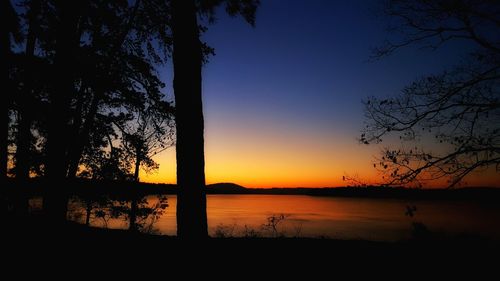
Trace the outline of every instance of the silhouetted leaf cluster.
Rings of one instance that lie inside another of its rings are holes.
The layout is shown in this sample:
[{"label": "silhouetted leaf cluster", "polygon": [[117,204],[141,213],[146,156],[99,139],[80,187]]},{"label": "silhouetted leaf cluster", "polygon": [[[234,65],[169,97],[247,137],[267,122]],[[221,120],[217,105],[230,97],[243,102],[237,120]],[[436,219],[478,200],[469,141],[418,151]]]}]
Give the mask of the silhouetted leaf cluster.
[{"label": "silhouetted leaf cluster", "polygon": [[[12,143],[11,174],[17,178],[29,176],[47,176],[48,171],[71,178],[76,176],[95,179],[125,179],[139,178],[131,172],[136,165],[150,171],[159,168],[151,157],[172,145],[174,134],[173,125],[174,115],[173,104],[164,92],[164,84],[158,74],[158,68],[169,58],[171,51],[170,13],[168,1],[99,1],[76,1],[70,5],[63,1],[41,0],[25,1],[14,1],[16,15],[21,27],[15,36],[20,38],[11,45],[13,63],[9,72],[9,78],[16,86],[10,94],[12,99],[9,105]],[[47,169],[50,163],[61,163],[55,167]],[[57,147],[51,150],[50,143],[57,143]],[[67,26],[75,22],[73,30]]]}]

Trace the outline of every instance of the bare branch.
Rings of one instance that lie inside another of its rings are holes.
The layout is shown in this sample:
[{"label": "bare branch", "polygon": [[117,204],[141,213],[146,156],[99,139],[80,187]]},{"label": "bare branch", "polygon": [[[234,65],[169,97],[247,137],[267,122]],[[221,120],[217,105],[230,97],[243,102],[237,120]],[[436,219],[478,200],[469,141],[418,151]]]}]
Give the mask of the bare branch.
[{"label": "bare branch", "polygon": [[[476,44],[477,50],[470,54],[471,61],[442,74],[425,77],[409,85],[396,97],[381,99],[373,97],[364,102],[366,123],[359,140],[363,144],[380,143],[385,136],[398,134],[402,147],[398,149],[385,148],[375,166],[382,174],[388,185],[420,185],[437,180],[448,180],[448,186],[454,187],[472,172],[494,167],[498,173],[500,154],[500,52],[500,1],[461,1],[389,0],[385,12],[400,25],[395,29],[404,33],[403,40],[396,43],[388,43],[374,53],[376,57],[387,55],[398,49],[409,45],[422,44],[435,48],[446,42],[458,39],[464,39]],[[416,145],[408,149],[409,141]]]}]

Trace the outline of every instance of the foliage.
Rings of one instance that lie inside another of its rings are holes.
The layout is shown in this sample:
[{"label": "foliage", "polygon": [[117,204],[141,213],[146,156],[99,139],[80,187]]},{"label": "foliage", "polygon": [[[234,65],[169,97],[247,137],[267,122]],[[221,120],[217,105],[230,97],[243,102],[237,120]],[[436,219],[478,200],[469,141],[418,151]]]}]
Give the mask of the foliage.
[{"label": "foliage", "polygon": [[[83,216],[88,216],[90,225],[100,225],[107,229],[110,220],[122,220],[126,222],[130,222],[131,214],[132,210],[131,205],[131,200],[124,198],[115,198],[108,196],[74,197],[70,202],[71,209],[68,215],[71,220],[82,221]],[[157,230],[155,229],[155,225],[161,216],[166,212],[169,205],[167,196],[163,195],[159,195],[153,203],[145,197],[137,200],[137,209],[134,215],[136,219],[135,223],[138,231],[150,234],[157,234]]]},{"label": "foliage", "polygon": [[[169,57],[171,50],[171,40],[169,24],[168,1],[109,1],[95,0],[74,2],[78,9],[70,11],[58,1],[46,0],[31,0],[26,1],[14,1],[21,28],[17,38],[17,45],[13,46],[13,63],[10,70],[10,80],[16,85],[13,102],[10,109],[14,112],[11,126],[12,150],[17,151],[26,146],[29,153],[29,167],[32,176],[44,176],[49,155],[47,148],[48,130],[54,120],[48,118],[60,94],[56,94],[61,77],[57,77],[56,55],[61,38],[75,38],[74,45],[67,47],[72,59],[72,69],[67,69],[70,79],[69,84],[72,90],[64,93],[68,107],[59,108],[61,123],[65,125],[64,134],[59,133],[56,138],[65,137],[64,145],[57,148],[64,151],[66,173],[69,178],[76,176],[97,179],[132,179],[133,157],[138,158],[129,150],[131,134],[124,134],[116,123],[136,131],[136,136],[149,130],[156,140],[153,145],[153,136],[142,141],[141,163],[149,172],[159,167],[151,158],[160,148],[172,145],[173,125],[173,111],[171,102],[163,91],[164,83],[160,80],[157,70]],[[78,29],[75,34],[60,34],[63,11],[78,22]],[[26,120],[29,135],[19,135],[23,128],[22,120]],[[12,162],[15,169],[20,156],[16,154]],[[33,53],[28,52],[29,44],[33,44]],[[19,172],[13,168],[14,175]]]},{"label": "foliage", "polygon": [[[200,17],[207,20],[209,24],[214,24],[217,20],[216,16],[218,7],[224,6],[226,13],[233,17],[240,15],[246,20],[250,25],[255,26],[255,20],[257,7],[260,5],[260,0],[197,0],[197,10]],[[208,62],[209,56],[215,54],[215,50],[202,41],[203,62]],[[204,32],[208,29],[206,25],[200,25],[200,33]]]},{"label": "foliage", "polygon": [[394,22],[393,31],[400,31],[399,41],[385,43],[382,47],[375,50],[374,56],[378,58],[388,55],[405,46],[419,44],[429,48],[438,48],[444,44],[459,43],[455,41],[464,40],[474,47],[461,64],[441,74],[431,75],[418,80],[405,88],[399,96],[379,99],[373,96],[364,102],[366,123],[359,140],[365,144],[380,143],[384,138],[395,134],[404,144],[399,148],[385,148],[374,166],[383,173],[386,185],[409,185],[420,186],[430,181],[446,179],[450,187],[456,186],[471,172],[492,168],[498,173],[500,168],[500,41],[498,37],[500,24],[500,3],[496,1],[456,1],[395,0],[387,1],[386,12]]}]

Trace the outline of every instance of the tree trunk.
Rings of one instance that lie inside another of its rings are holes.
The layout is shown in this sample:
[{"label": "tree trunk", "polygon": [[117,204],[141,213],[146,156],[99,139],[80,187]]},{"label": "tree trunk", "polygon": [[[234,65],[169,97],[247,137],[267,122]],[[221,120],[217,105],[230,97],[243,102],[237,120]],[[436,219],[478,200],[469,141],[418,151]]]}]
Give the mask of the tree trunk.
[{"label": "tree trunk", "polygon": [[18,131],[16,149],[16,178],[20,184],[19,187],[24,190],[19,190],[17,201],[15,206],[18,214],[23,215],[28,212],[29,205],[27,192],[26,188],[30,170],[30,150],[32,134],[31,135],[32,113],[33,97],[34,65],[36,38],[37,17],[40,11],[40,0],[31,0],[28,14],[28,32],[25,53],[25,64],[26,78],[23,89],[19,96],[18,103]]},{"label": "tree trunk", "polygon": [[195,0],[172,0],[172,26],[173,38],[174,90],[176,110],[176,150],[178,194],[177,199],[177,237],[192,239],[207,237],[207,225],[204,166],[204,125],[202,105],[201,78],[202,54],[195,4]]},{"label": "tree trunk", "polygon": [[[9,113],[9,109],[11,105],[13,95],[15,90],[9,76],[13,61],[10,47],[11,35],[15,33],[19,28],[17,15],[11,4],[11,1],[1,1],[0,12],[0,17],[2,20],[2,24],[0,24],[0,57],[2,74],[1,75],[0,82],[2,86],[0,96],[0,181],[1,189],[0,193],[4,194],[11,187],[7,185],[8,149],[9,121],[10,123]],[[0,196],[0,217],[3,217],[9,210],[7,197],[3,196]]]},{"label": "tree trunk", "polygon": [[135,150],[136,157],[134,175],[134,180],[135,182],[139,182],[139,175],[141,160],[142,156],[141,151],[141,146],[137,145],[135,148],[136,152]]},{"label": "tree trunk", "polygon": [[11,98],[13,89],[12,84],[9,80],[9,69],[11,66],[10,35],[17,27],[17,17],[10,1],[2,1],[2,5],[0,8],[0,16],[2,19],[2,23],[0,26],[1,37],[0,48],[0,61],[2,61],[1,66],[2,71],[0,83],[4,85],[1,90],[0,111],[0,182],[4,188],[5,186],[3,183],[7,178],[8,148],[9,112],[9,106],[11,102]]},{"label": "tree trunk", "polygon": [[[85,118],[85,122],[80,130],[78,125],[72,148],[70,146],[68,161],[68,171],[67,175],[69,179],[75,178],[78,170],[79,163],[85,149],[89,142],[90,132],[94,124],[94,120],[97,113],[99,104],[105,95],[104,89],[97,88],[95,89],[96,93],[91,103],[90,109]],[[126,27],[120,35],[114,44],[112,44],[111,55],[119,51],[126,39],[132,28],[134,20],[141,4],[141,0],[137,0],[135,4],[129,19],[128,19]],[[100,30],[101,26],[96,29]],[[105,2],[101,3],[105,5]]]},{"label": "tree trunk", "polygon": [[[138,230],[136,222],[137,218],[138,204],[138,194],[136,194],[138,185],[133,183],[132,188],[133,186],[135,190],[131,190],[131,205],[129,217],[129,230],[132,231],[136,231]],[[134,179],[135,183],[139,183],[139,175],[141,159],[141,147],[138,145],[136,145],[135,150],[136,158],[134,172]]]},{"label": "tree trunk", "polygon": [[23,90],[19,99],[19,126],[17,143],[16,148],[16,178],[24,183],[29,177],[30,164],[29,160],[31,133],[32,114],[31,116],[33,101],[33,76],[34,72],[33,65],[35,56],[36,34],[35,30],[37,25],[37,17],[40,11],[40,0],[32,0],[30,3],[30,7],[28,13],[28,32],[25,52],[26,62],[25,68],[26,72],[26,79]]},{"label": "tree trunk", "polygon": [[85,224],[86,226],[90,226],[90,221],[91,213],[93,208],[93,204],[92,200],[88,199],[87,201],[86,199],[86,215]]},{"label": "tree trunk", "polygon": [[[16,148],[16,179],[18,183],[16,193],[15,204],[14,208],[17,215],[27,215],[29,207],[28,184],[30,166],[29,161],[31,130],[30,131],[31,123],[31,114],[29,113],[28,102],[28,98],[26,95],[30,94],[29,89],[24,89],[20,94],[19,102],[18,123],[19,127]],[[30,83],[26,82],[27,87]]]},{"label": "tree trunk", "polygon": [[68,157],[68,171],[67,175],[69,179],[75,178],[78,170],[78,166],[84,150],[87,145],[88,145],[90,136],[90,131],[94,124],[95,117],[97,113],[99,103],[104,95],[104,91],[99,91],[92,100],[89,111],[86,115],[85,120],[83,124],[81,131],[79,127],[74,129],[78,132],[75,135],[73,145],[69,150]]},{"label": "tree trunk", "polygon": [[132,196],[130,212],[129,217],[129,230],[134,232],[138,230],[136,222],[137,218],[138,203],[135,194],[132,195]]},{"label": "tree trunk", "polygon": [[66,220],[67,202],[67,197],[65,189],[66,167],[67,143],[65,135],[68,130],[69,109],[72,95],[74,92],[74,78],[73,74],[75,50],[79,44],[79,35],[77,30],[78,18],[77,14],[81,1],[68,1],[60,0],[56,2],[56,11],[59,17],[59,21],[56,30],[56,52],[54,60],[54,86],[53,91],[50,96],[50,113],[48,123],[47,152],[47,160],[46,175],[49,180],[49,186],[47,186],[47,193],[44,199],[44,208],[49,217],[57,222]]},{"label": "tree trunk", "polygon": [[19,110],[18,114],[19,126],[17,138],[16,151],[16,179],[21,182],[26,182],[29,177],[30,164],[29,163],[30,144],[31,134],[31,125],[32,119],[29,112],[28,97],[24,96],[28,94],[26,91],[23,91],[22,96],[19,100]]}]

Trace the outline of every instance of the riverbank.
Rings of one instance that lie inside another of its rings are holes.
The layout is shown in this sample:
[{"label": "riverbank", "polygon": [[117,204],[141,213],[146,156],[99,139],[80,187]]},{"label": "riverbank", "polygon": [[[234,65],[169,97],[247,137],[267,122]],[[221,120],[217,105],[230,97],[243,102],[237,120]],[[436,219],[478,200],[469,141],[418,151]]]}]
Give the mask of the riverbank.
[{"label": "riverbank", "polygon": [[365,240],[352,240],[305,238],[209,238],[202,240],[184,241],[174,236],[160,236],[136,233],[120,230],[93,228],[69,222],[60,228],[50,228],[42,220],[29,219],[22,222],[6,222],[2,230],[2,253],[5,258],[2,264],[5,270],[15,270],[17,276],[28,274],[39,277],[44,275],[51,276],[87,278],[111,279],[132,278],[147,279],[151,278],[191,280],[201,278],[212,279],[272,279],[285,280],[290,279],[321,280],[333,278],[351,279],[356,277],[373,278],[377,277],[416,278],[462,276],[465,271],[476,279],[487,278],[496,273],[497,261],[496,257],[500,249],[498,242],[471,237],[461,236],[444,238],[439,236],[394,242],[377,242]]},{"label": "riverbank", "polygon": [[[440,188],[426,189],[427,188],[416,189],[397,187],[370,186],[366,187],[329,187],[307,188],[302,187],[290,188],[248,188],[232,183],[207,184],[206,194],[234,194],[295,195],[325,196],[340,197],[409,199],[416,200],[468,200],[496,202],[500,201],[500,187],[472,187],[449,189]],[[177,194],[177,186],[173,184],[140,183],[125,181],[93,181],[82,179],[64,181],[57,190],[71,195],[90,196],[110,195],[128,197],[143,196],[157,194]],[[53,188],[49,183],[41,179],[33,179],[25,183],[20,184],[14,180],[9,180],[1,191],[7,193],[23,193],[30,197],[43,195],[44,190]]]},{"label": "riverbank", "polygon": [[262,258],[266,258],[266,253],[271,252],[286,259],[286,253],[297,251],[302,254],[307,253],[323,257],[333,254],[337,255],[357,253],[372,255],[401,255],[405,256],[418,255],[446,256],[451,257],[457,254],[462,255],[466,253],[487,254],[491,252],[497,254],[500,249],[500,242],[469,235],[445,236],[435,233],[430,233],[410,239],[393,242],[374,241],[355,239],[349,240],[322,238],[297,238],[283,237],[277,238],[255,237],[208,238],[201,240],[193,240],[185,241],[174,236],[148,234],[118,229],[109,229],[90,227],[69,221],[56,227],[52,226],[43,219],[36,216],[29,216],[23,219],[5,219],[2,234],[4,240],[13,242],[5,244],[6,248],[20,249],[25,248],[43,248],[67,251],[69,255],[74,250],[82,248],[86,251],[97,250],[103,247],[116,250],[120,249],[139,250],[152,253],[159,250],[182,251],[187,246],[191,247],[198,246],[209,250],[228,251],[235,255],[262,254]]}]

